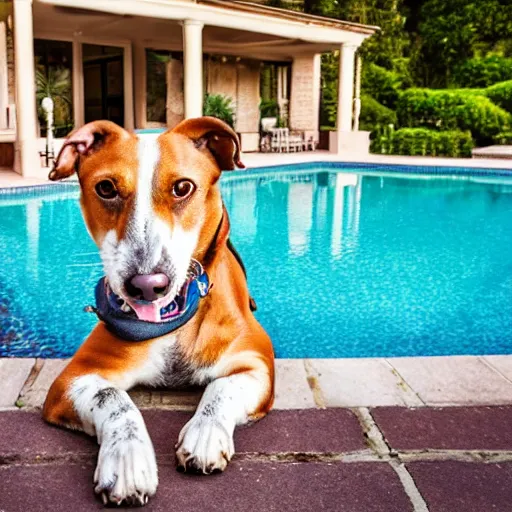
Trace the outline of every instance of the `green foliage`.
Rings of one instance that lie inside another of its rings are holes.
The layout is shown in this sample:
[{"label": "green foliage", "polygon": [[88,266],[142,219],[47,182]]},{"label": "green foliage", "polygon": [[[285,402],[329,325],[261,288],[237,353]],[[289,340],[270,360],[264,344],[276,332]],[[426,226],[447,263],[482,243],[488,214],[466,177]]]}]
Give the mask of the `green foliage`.
[{"label": "green foliage", "polygon": [[42,66],[38,65],[35,72],[37,113],[40,123],[43,128],[42,132],[46,133],[46,115],[42,108],[41,103],[45,97],[51,97],[54,103],[54,132],[55,136],[60,137],[67,135],[73,126],[73,121],[71,115],[71,81],[70,70],[64,67],[59,67],[51,66],[46,69]]},{"label": "green foliage", "polygon": [[368,63],[363,65],[361,80],[361,87],[363,91],[374,98],[379,102],[388,107],[393,108],[399,96],[399,91],[402,85],[401,79],[398,73],[391,71],[372,63]]},{"label": "green foliage", "polygon": [[425,86],[436,87],[446,87],[452,83],[452,72],[460,62],[495,51],[503,51],[502,41],[509,39],[512,32],[512,9],[509,0],[430,0],[419,2],[422,6],[414,12],[417,16],[414,38],[417,48],[414,61],[418,83]]},{"label": "green foliage", "polygon": [[505,131],[507,132],[502,132],[498,134],[494,137],[494,141],[496,144],[505,145],[512,145],[512,131]]},{"label": "green foliage", "polygon": [[232,104],[232,99],[220,94],[206,94],[205,97],[203,107],[203,115],[215,117],[222,120],[232,127],[234,127],[234,108]]},{"label": "green foliage", "polygon": [[339,52],[332,52],[321,55],[321,75],[322,85],[321,89],[320,120],[320,125],[332,126],[336,126],[338,90],[339,56]]},{"label": "green foliage", "polygon": [[378,153],[383,153],[400,155],[421,156],[469,157],[470,157],[473,144],[471,133],[467,131],[447,131],[443,132],[422,128],[403,128],[396,131],[389,131],[383,136],[376,139],[372,142],[372,151]]},{"label": "green foliage", "polygon": [[452,82],[456,86],[470,88],[487,87],[497,83],[512,79],[512,58],[493,55],[485,58],[472,58],[455,67]]},{"label": "green foliage", "polygon": [[487,143],[497,134],[508,129],[511,125],[512,120],[510,114],[496,105],[488,98],[460,90],[456,91],[446,90],[410,89],[402,92],[397,103],[397,112],[399,127],[425,127],[440,130],[470,130],[478,145]]},{"label": "green foliage", "polygon": [[361,101],[360,124],[360,130],[373,132],[377,132],[390,125],[396,125],[397,120],[395,112],[383,105],[367,94],[361,94]]},{"label": "green foliage", "polygon": [[274,99],[262,99],[259,106],[260,112],[260,118],[271,117],[279,117],[279,107],[277,101]]},{"label": "green foliage", "polygon": [[492,86],[486,89],[485,94],[489,98],[497,105],[511,113],[512,113],[512,80],[507,81],[499,83]]}]

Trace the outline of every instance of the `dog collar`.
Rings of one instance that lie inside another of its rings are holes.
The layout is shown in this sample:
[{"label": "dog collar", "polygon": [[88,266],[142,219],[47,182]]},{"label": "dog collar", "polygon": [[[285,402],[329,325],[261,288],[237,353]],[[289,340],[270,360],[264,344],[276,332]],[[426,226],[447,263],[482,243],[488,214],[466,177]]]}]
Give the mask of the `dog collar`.
[{"label": "dog collar", "polygon": [[[101,278],[96,285],[95,292],[96,308],[86,308],[86,310],[95,312],[100,320],[104,322],[109,330],[118,337],[127,341],[144,341],[171,333],[184,325],[194,316],[198,309],[200,300],[208,295],[210,288],[209,277],[199,262],[192,260],[188,273],[187,280],[176,297],[169,303],[160,307],[156,313],[154,321],[140,320],[134,310],[126,308],[125,301],[113,293],[105,277]],[[155,307],[152,303],[144,301],[137,301],[138,305],[145,307]]]}]

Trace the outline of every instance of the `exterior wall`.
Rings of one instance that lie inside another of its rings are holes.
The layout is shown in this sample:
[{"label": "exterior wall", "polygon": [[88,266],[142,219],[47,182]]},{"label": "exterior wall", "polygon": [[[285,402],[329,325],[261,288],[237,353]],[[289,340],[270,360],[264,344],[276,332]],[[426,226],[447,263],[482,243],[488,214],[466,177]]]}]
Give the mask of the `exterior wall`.
[{"label": "exterior wall", "polygon": [[211,94],[221,94],[230,98],[235,109],[235,129],[240,135],[243,152],[257,151],[259,146],[259,130],[260,74],[259,61],[250,60],[235,62],[225,62],[210,60],[207,63],[207,92]]},{"label": "exterior wall", "polygon": [[259,124],[260,114],[259,110],[260,94],[260,72],[259,63],[254,61],[250,61],[238,64],[237,110],[236,127],[236,131],[240,133],[255,133],[259,132]]},{"label": "exterior wall", "polygon": [[236,109],[237,101],[237,68],[235,62],[222,62],[209,60],[207,67],[207,92],[210,94],[220,94],[228,97],[232,99],[232,104]]},{"label": "exterior wall", "polygon": [[183,85],[184,73],[183,62],[177,59],[173,59],[168,62],[166,71],[167,87],[167,98],[166,102],[167,108],[167,113],[166,118],[168,127],[172,128],[184,119],[184,98]]},{"label": "exterior wall", "polygon": [[291,129],[303,131],[308,135],[312,135],[318,138],[319,122],[320,76],[320,54],[312,54],[296,57],[293,62],[292,71],[291,96],[289,107],[289,124]]}]

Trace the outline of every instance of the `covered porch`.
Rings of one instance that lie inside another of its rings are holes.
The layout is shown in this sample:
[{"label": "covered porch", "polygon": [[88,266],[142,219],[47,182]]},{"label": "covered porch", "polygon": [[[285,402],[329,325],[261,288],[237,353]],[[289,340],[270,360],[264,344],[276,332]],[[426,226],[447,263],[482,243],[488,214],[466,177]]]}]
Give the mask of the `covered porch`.
[{"label": "covered porch", "polygon": [[[183,119],[202,115],[204,94],[221,94],[231,99],[235,112],[234,126],[241,138],[244,151],[257,151],[259,147],[260,121],[260,74],[262,66],[273,62],[277,70],[278,103],[286,112],[288,126],[318,140],[320,96],[320,53],[339,49],[340,69],[337,132],[332,139],[330,149],[336,153],[360,141],[361,133],[353,130],[355,55],[360,44],[377,29],[243,2],[210,0],[194,2],[181,0],[104,2],[92,0],[13,0],[13,26],[14,67],[7,65],[11,86],[6,95],[0,94],[1,120],[0,131],[7,128],[6,112],[11,112],[10,131],[15,133],[16,160],[15,169],[24,176],[41,175],[39,153],[44,147],[44,128],[35,98],[41,95],[34,83],[42,79],[38,70],[43,69],[49,82],[52,69],[69,75],[68,99],[61,104],[68,118],[57,136],[62,136],[70,129],[95,119],[108,118],[130,130],[172,127]],[[15,109],[17,123],[13,126],[12,113]]]}]

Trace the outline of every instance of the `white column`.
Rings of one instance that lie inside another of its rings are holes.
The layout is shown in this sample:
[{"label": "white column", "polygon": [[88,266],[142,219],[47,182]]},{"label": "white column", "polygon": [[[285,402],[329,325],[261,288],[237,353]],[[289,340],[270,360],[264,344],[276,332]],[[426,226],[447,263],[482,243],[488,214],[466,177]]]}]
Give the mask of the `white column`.
[{"label": "white column", "polygon": [[355,89],[354,107],[353,114],[353,131],[359,131],[359,120],[361,109],[361,101],[360,97],[361,87],[361,82],[362,60],[359,54],[356,57]]},{"label": "white column", "polygon": [[352,45],[344,44],[340,47],[339,68],[338,100],[337,121],[337,128],[338,132],[347,132],[352,130],[352,115],[354,91],[354,84],[355,54],[357,47]]},{"label": "white column", "polygon": [[32,0],[14,0],[14,40],[15,62],[16,106],[17,128],[17,147],[19,167],[18,171],[24,176],[40,176],[40,160],[38,154],[36,134],[36,126],[37,120],[36,113],[34,60],[33,33]]},{"label": "white column", "polygon": [[8,78],[7,55],[6,26],[4,22],[0,22],[0,129],[3,129],[7,128],[7,118],[8,96]]},{"label": "white column", "polygon": [[74,127],[77,128],[81,127],[85,123],[84,116],[84,88],[83,65],[82,43],[77,40],[73,40],[72,45],[72,79],[73,101],[73,105]]},{"label": "white column", "polygon": [[183,30],[184,75],[184,110],[185,118],[191,118],[203,116],[203,66],[202,35],[203,23],[195,20],[184,20],[182,24]]}]

